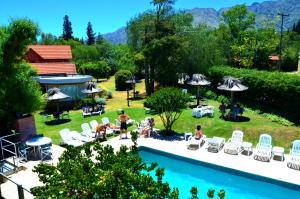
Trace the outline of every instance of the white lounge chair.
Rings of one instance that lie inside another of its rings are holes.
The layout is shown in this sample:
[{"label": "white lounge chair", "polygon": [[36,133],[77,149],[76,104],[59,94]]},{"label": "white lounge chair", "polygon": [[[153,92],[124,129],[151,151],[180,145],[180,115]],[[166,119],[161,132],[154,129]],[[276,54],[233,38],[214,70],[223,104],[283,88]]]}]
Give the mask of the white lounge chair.
[{"label": "white lounge chair", "polygon": [[95,120],[91,120],[93,121],[89,121],[91,122],[89,123],[91,127],[92,131],[96,132],[96,129],[98,125],[98,122]]},{"label": "white lounge chair", "polygon": [[292,149],[290,151],[290,156],[288,162],[287,161],[287,166],[290,168],[292,168],[300,170],[300,140],[297,140],[293,141]]},{"label": "white lounge chair", "polygon": [[206,139],[206,135],[201,135],[203,136],[199,139],[197,139],[193,136],[190,136],[188,139],[188,143],[187,148],[190,149],[194,150],[198,149],[202,146]]},{"label": "white lounge chair", "polygon": [[61,144],[64,144],[76,147],[79,146],[83,145],[84,143],[84,142],[74,139],[70,133],[70,130],[68,129],[62,129],[59,133],[61,137]]},{"label": "white lounge chair", "polygon": [[73,139],[78,140],[84,142],[91,142],[95,140],[95,139],[90,137],[84,136],[75,131],[71,131],[69,132]]},{"label": "white lounge chair", "polygon": [[229,154],[233,154],[237,155],[241,150],[241,148],[243,141],[243,132],[239,130],[235,130],[234,132],[233,130],[232,136],[225,144],[224,148],[224,152]]},{"label": "white lounge chair", "polygon": [[[117,127],[121,127],[116,125],[115,125],[111,123],[110,122],[108,117],[103,117],[102,119],[102,123],[106,125],[106,124],[110,124],[108,125],[111,126],[106,129],[106,133],[107,135],[114,134],[115,131],[120,131],[120,128]],[[116,127],[117,128],[112,128],[112,127]]]},{"label": "white lounge chair", "polygon": [[82,131],[82,135],[85,136],[89,137],[94,138],[96,137],[96,133],[91,129],[88,123],[84,123],[81,125]]},{"label": "white lounge chair", "polygon": [[259,139],[259,143],[256,146],[256,153],[254,155],[254,159],[264,161],[270,161],[270,160],[272,156],[272,137],[270,135],[266,134],[261,134]]},{"label": "white lounge chair", "polygon": [[218,137],[214,136],[213,138],[209,139],[207,139],[208,145],[208,146],[207,150],[210,152],[216,152],[216,153],[220,151],[221,150],[225,143],[225,139],[221,137]]}]

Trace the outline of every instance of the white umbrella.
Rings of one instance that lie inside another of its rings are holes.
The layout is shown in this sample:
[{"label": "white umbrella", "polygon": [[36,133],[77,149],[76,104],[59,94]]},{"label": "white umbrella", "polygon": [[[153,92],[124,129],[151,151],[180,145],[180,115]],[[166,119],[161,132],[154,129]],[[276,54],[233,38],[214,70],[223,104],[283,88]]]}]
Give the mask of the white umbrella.
[{"label": "white umbrella", "polygon": [[56,101],[57,105],[57,112],[59,112],[59,100],[68,98],[71,97],[67,95],[62,92],[61,91],[59,88],[52,88],[48,90],[47,93],[48,94],[46,98],[47,98],[48,101]]},{"label": "white umbrella", "polygon": [[188,82],[188,84],[193,86],[197,86],[197,106],[199,105],[200,93],[199,95],[201,85],[202,86],[206,86],[211,84],[211,82],[209,82],[203,74],[193,74],[192,79],[192,80]]},{"label": "white umbrella", "polygon": [[231,93],[231,103],[233,102],[234,94],[232,93],[236,92],[239,92],[244,91],[248,89],[248,87],[241,84],[241,80],[240,78],[236,78],[228,76],[225,76],[224,79],[224,83],[218,87],[216,87],[220,90],[230,91]]},{"label": "white umbrella", "polygon": [[190,78],[186,73],[179,73],[178,76],[178,84],[183,84],[181,85],[185,84],[185,82]]},{"label": "white umbrella", "polygon": [[133,88],[133,91],[135,97],[135,84],[141,82],[141,81],[136,79],[135,76],[131,76],[128,80],[125,81],[125,83],[130,84],[132,84]]},{"label": "white umbrella", "polygon": [[98,88],[97,87],[96,83],[94,82],[88,82],[86,83],[86,87],[83,91],[82,89],[82,93],[90,94],[94,95],[92,94],[98,93],[102,91],[102,89]]}]

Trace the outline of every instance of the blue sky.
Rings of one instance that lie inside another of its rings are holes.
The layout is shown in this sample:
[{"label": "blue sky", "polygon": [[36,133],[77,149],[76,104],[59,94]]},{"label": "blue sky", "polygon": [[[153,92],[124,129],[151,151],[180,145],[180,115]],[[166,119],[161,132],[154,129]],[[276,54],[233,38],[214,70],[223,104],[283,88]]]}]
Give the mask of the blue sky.
[{"label": "blue sky", "polygon": [[[63,16],[67,14],[71,20],[74,36],[79,37],[86,37],[86,28],[88,21],[91,21],[94,31],[102,33],[112,32],[125,25],[132,17],[149,9],[153,8],[149,0],[88,0],[84,1],[80,0],[1,0],[0,11],[0,25],[7,25],[12,18],[21,18],[26,17],[31,19],[39,25],[42,32],[51,33],[58,36],[62,34],[62,30]],[[177,0],[175,6],[176,9],[189,9],[197,7],[202,8],[213,8],[218,9],[235,5],[245,3],[249,5],[255,2],[261,2],[264,0],[213,0],[209,1],[205,0]]]}]

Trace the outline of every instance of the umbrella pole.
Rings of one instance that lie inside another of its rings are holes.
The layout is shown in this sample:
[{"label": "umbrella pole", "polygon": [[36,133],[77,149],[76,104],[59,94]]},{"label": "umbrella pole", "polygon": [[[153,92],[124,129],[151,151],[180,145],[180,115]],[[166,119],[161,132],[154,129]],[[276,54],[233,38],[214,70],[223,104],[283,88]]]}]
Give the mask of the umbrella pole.
[{"label": "umbrella pole", "polygon": [[201,87],[197,86],[197,106],[199,105],[200,99],[200,95],[199,97],[200,93],[200,88]]},{"label": "umbrella pole", "polygon": [[57,105],[57,112],[58,118],[57,118],[59,121],[59,114],[60,116],[59,111],[59,101],[58,99],[56,103]]},{"label": "umbrella pole", "polygon": [[234,93],[235,92],[231,91],[231,105],[235,104],[234,103]]},{"label": "umbrella pole", "polygon": [[135,83],[133,83],[133,97],[135,100]]}]

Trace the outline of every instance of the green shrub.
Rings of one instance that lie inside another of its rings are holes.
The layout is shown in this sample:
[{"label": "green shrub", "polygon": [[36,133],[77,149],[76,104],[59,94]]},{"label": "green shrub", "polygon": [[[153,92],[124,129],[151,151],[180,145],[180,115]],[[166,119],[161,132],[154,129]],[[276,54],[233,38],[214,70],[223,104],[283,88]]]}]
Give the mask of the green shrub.
[{"label": "green shrub", "polygon": [[187,107],[187,103],[191,100],[190,99],[189,95],[184,93],[179,89],[170,87],[171,88],[163,88],[155,92],[150,96],[149,96],[144,104],[145,105],[155,111],[160,117],[167,133],[172,132],[172,127],[175,121],[179,118],[181,114],[183,109]]},{"label": "green shrub", "polygon": [[225,96],[223,95],[221,95],[217,97],[217,101],[222,102],[226,103],[224,104],[229,104],[230,100]]},{"label": "green shrub", "polygon": [[204,97],[207,97],[205,98],[216,100],[218,96],[217,95],[217,94],[212,91],[209,90],[204,93]]},{"label": "green shrub", "polygon": [[114,96],[112,96],[112,91],[107,91],[106,95],[108,99],[110,99]]},{"label": "green shrub", "polygon": [[130,71],[126,70],[119,70],[115,75],[115,80],[116,90],[118,91],[122,91],[127,89],[129,85],[124,82],[129,79],[132,75],[132,73]]},{"label": "green shrub", "polygon": [[242,78],[242,83],[250,88],[246,91],[240,93],[240,97],[241,97],[255,103],[267,104],[269,106],[280,108],[284,113],[288,112],[292,114],[297,114],[292,117],[300,117],[300,112],[296,113],[295,109],[296,110],[300,110],[300,76],[281,72],[272,72],[262,71],[247,69],[241,69],[233,68],[226,66],[215,66],[210,68],[208,74],[210,79],[212,83],[216,87],[218,83],[223,82],[223,76],[231,76],[235,77]]}]

